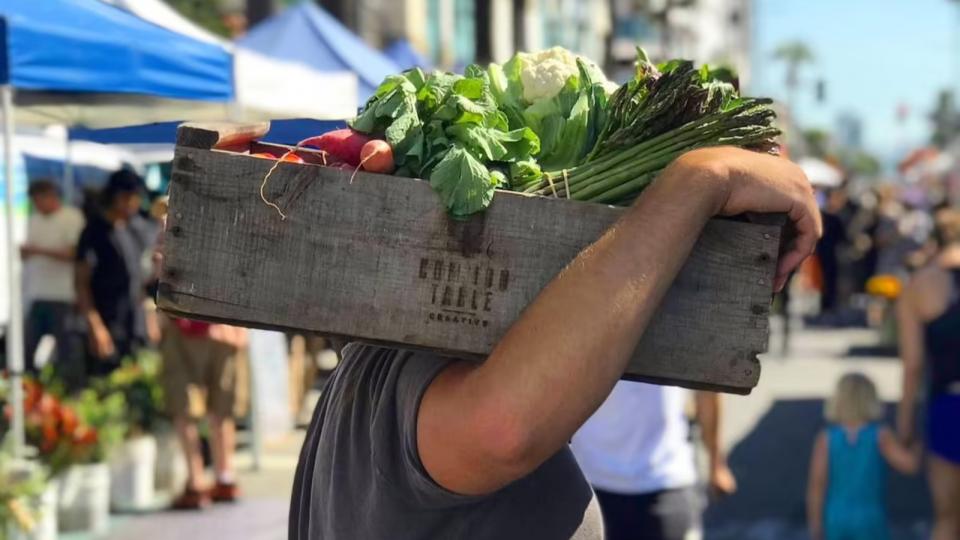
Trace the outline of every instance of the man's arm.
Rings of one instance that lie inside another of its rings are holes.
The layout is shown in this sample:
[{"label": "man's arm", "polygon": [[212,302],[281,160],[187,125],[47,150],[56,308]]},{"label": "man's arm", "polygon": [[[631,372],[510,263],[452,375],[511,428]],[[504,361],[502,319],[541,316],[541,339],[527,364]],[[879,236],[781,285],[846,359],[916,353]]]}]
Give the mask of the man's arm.
[{"label": "man's arm", "polygon": [[708,485],[711,491],[719,495],[731,494],[736,491],[736,480],[729,468],[720,441],[720,432],[722,409],[721,395],[715,392],[700,391],[696,393],[696,413],[701,429],[701,436],[709,457],[709,470]]},{"label": "man's arm", "polygon": [[63,262],[71,262],[75,261],[76,251],[74,247],[57,249],[53,248],[46,248],[34,246],[29,246],[25,245],[22,249],[22,254],[25,250],[30,256],[43,256]]},{"label": "man's arm", "polygon": [[585,250],[542,291],[517,320],[483,364],[456,362],[441,371],[424,394],[418,413],[417,443],[420,459],[429,475],[444,488],[463,494],[488,494],[531,472],[565,445],[572,435],[601,404],[623,372],[654,311],[688,255],[707,220],[717,214],[737,214],[747,211],[788,213],[800,232],[795,247],[782,257],[775,286],[780,288],[789,272],[810,253],[820,232],[819,216],[807,181],[798,168],[785,160],[730,148],[716,148],[691,152],[675,161],[610,230]]},{"label": "man's arm", "polygon": [[820,432],[815,441],[810,463],[807,491],[807,519],[810,536],[812,540],[818,540],[822,539],[823,517],[823,507],[828,478],[828,451],[826,433]]},{"label": "man's arm", "polygon": [[91,268],[89,263],[83,260],[78,260],[75,264],[75,290],[78,309],[86,321],[93,352],[100,358],[108,358],[114,353],[114,345],[108,330],[94,304],[91,286]]}]

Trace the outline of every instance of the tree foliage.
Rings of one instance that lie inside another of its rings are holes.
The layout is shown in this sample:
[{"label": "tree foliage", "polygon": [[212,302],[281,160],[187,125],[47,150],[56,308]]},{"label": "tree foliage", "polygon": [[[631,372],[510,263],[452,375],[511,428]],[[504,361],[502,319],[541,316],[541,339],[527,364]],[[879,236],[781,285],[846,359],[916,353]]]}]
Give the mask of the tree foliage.
[{"label": "tree foliage", "polygon": [[226,37],[229,35],[228,28],[224,25],[218,2],[211,0],[165,0],[169,5],[181,14],[195,23],[208,30],[216,34]]}]

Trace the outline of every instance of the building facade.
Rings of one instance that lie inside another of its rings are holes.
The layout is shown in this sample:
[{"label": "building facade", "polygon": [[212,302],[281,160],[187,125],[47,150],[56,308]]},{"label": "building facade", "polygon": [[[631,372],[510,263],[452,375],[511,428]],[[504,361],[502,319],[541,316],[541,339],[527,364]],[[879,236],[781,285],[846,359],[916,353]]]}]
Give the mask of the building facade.
[{"label": "building facade", "polygon": [[749,85],[751,70],[750,55],[752,43],[752,0],[612,0],[613,18],[615,22],[611,53],[614,64],[625,68],[633,62],[636,44],[642,46],[653,59],[686,58],[699,63],[726,65],[735,69],[739,75],[742,88]]},{"label": "building facade", "polygon": [[603,63],[607,56],[607,45],[612,30],[610,0],[320,0],[320,4],[373,45],[381,48],[395,38],[404,38],[440,68],[457,69],[474,62],[505,61],[519,50],[535,50],[557,45],[563,46]]}]

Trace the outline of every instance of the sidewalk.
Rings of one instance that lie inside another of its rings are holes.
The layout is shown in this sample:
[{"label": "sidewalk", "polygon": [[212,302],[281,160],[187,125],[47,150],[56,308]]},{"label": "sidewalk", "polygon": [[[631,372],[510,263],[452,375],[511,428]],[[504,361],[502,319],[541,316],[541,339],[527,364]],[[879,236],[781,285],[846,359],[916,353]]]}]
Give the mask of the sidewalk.
[{"label": "sidewalk", "polygon": [[244,540],[285,540],[287,536],[287,519],[291,489],[299,451],[302,443],[304,431],[297,431],[278,444],[266,444],[260,470],[252,471],[253,460],[250,451],[238,452],[237,459],[238,481],[243,491],[243,498],[237,504],[217,505],[205,512],[180,512],[168,511],[139,515],[115,515],[111,517],[111,528],[107,540],[173,540],[196,538],[218,538]]}]

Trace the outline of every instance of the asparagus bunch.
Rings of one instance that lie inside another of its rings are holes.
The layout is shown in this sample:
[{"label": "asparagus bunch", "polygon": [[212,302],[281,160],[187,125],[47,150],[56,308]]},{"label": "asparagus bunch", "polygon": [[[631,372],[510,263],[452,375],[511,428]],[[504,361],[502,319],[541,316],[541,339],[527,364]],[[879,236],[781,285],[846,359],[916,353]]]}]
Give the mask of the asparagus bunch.
[{"label": "asparagus bunch", "polygon": [[608,120],[583,164],[567,170],[545,172],[542,177],[525,185],[513,186],[515,191],[611,204],[629,204],[666,166],[680,155],[693,149],[711,146],[731,145],[768,151],[775,147],[774,138],[781,132],[771,125],[775,115],[768,99],[740,98],[731,84],[714,79],[707,69],[696,70],[688,61],[674,61],[657,68],[648,62],[643,52],[639,51],[636,78],[621,87],[611,96]]}]

